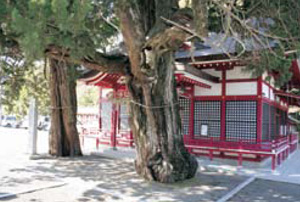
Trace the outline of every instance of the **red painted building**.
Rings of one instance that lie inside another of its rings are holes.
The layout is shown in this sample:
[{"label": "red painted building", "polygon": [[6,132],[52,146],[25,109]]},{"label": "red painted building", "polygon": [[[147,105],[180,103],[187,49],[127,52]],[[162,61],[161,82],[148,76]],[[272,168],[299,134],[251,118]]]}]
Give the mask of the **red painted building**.
[{"label": "red painted building", "polygon": [[[243,160],[260,161],[272,156],[273,169],[285,159],[292,152],[298,147],[298,134],[290,129],[295,122],[289,120],[288,112],[289,106],[300,106],[300,97],[287,92],[294,88],[300,88],[300,60],[294,60],[291,66],[293,76],[285,90],[276,88],[274,84],[274,78],[266,82],[267,73],[257,78],[252,77],[251,72],[247,71],[240,61],[227,59],[214,60],[210,59],[205,61],[199,60],[208,56],[198,56],[195,63],[178,54],[177,60],[185,63],[177,63],[175,74],[177,81],[185,145],[188,151],[197,155],[207,155],[211,160],[215,157],[224,158],[237,158],[240,166]],[[106,144],[115,147],[123,146],[128,147],[134,147],[133,137],[128,124],[129,112],[123,98],[128,98],[122,75],[104,73],[91,71],[84,75],[81,81],[88,85],[99,86],[100,98],[99,114],[95,117],[99,122],[95,133],[97,137],[97,145]]]}]

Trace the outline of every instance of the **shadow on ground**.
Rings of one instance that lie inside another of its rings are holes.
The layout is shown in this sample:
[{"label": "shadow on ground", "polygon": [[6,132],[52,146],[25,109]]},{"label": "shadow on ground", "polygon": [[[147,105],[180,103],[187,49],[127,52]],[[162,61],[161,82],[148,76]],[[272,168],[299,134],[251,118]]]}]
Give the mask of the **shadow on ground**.
[{"label": "shadow on ground", "polygon": [[263,202],[267,201],[276,202],[283,202],[281,201],[290,202],[300,202],[300,186],[295,184],[279,182],[276,182],[268,180],[257,179],[249,185],[243,189],[235,196],[231,199],[228,201],[233,202],[242,202],[240,201],[247,202]]},{"label": "shadow on ground", "polygon": [[94,182],[95,186],[84,191],[81,196],[76,200],[83,201],[106,200],[108,197],[110,200],[131,201],[215,201],[242,182],[246,178],[239,176],[234,176],[230,174],[206,171],[198,172],[195,178],[183,182],[171,184],[163,184],[152,182],[147,182],[142,179],[135,173],[133,164],[125,161],[94,156],[86,156],[78,158],[70,159],[71,158],[47,159],[43,159],[35,160],[34,165],[12,170],[10,171],[17,173],[17,177],[10,178],[5,180],[7,185],[14,186],[21,183],[30,183],[30,181],[54,181],[58,179],[62,180],[79,179],[85,182]]},{"label": "shadow on ground", "polygon": [[7,195],[11,196],[6,196],[6,197],[2,199],[0,198],[0,201],[6,201],[18,198],[15,196],[17,195],[10,195],[10,193],[1,193],[0,191],[0,197],[6,195]]}]

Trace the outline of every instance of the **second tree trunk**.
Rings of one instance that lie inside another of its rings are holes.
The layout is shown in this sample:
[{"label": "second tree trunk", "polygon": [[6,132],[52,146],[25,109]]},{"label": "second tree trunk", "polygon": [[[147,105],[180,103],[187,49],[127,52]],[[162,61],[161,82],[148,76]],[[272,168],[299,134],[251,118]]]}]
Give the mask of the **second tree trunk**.
[{"label": "second tree trunk", "polygon": [[51,119],[50,142],[50,154],[54,156],[80,156],[82,155],[78,133],[76,126],[77,101],[76,96],[76,80],[71,68],[64,62],[51,59],[50,62],[50,79],[51,113]]}]

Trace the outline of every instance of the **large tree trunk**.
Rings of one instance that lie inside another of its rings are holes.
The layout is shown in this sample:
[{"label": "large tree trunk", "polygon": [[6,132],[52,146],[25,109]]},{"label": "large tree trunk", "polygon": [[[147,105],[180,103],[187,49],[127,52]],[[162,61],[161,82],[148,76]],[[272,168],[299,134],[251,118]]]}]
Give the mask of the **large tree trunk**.
[{"label": "large tree trunk", "polygon": [[179,111],[179,107],[174,76],[173,52],[168,52],[161,55],[153,55],[153,66],[149,68],[157,70],[157,77],[154,82],[146,82],[140,83],[137,79],[131,78],[128,82],[128,88],[132,97],[131,110],[132,117],[131,126],[134,135],[137,153],[137,158],[135,164],[137,173],[148,180],[153,180],[161,182],[172,182],[179,181],[193,177],[197,170],[198,164],[194,157],[188,153],[184,146]]},{"label": "large tree trunk", "polygon": [[54,156],[80,156],[82,155],[78,133],[76,125],[77,102],[76,95],[76,81],[74,75],[72,75],[72,70],[65,62],[56,60],[54,59],[50,59],[50,83],[51,109],[52,107],[51,116],[50,145],[50,149],[49,153]]},{"label": "large tree trunk", "polygon": [[187,23],[179,19],[190,19],[189,14],[179,11],[174,13],[178,5],[176,0],[156,0],[142,1],[138,0],[132,1],[124,0],[120,0],[118,6],[118,13],[121,23],[121,28],[130,61],[127,84],[132,99],[131,106],[131,116],[132,114],[131,126],[135,140],[137,155],[135,163],[137,173],[146,179],[162,182],[172,182],[184,180],[193,177],[197,171],[198,165],[196,159],[188,153],[184,146],[181,125],[178,100],[174,75],[174,60],[173,55],[175,51],[189,35],[177,27],[168,26],[162,21],[162,17],[175,20],[181,23]]}]

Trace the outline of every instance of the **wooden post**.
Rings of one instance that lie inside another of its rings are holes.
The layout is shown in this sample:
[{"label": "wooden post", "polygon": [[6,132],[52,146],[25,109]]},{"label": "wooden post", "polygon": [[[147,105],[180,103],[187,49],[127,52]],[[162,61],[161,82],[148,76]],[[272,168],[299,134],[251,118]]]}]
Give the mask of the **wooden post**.
[{"label": "wooden post", "polygon": [[257,156],[256,154],[256,158],[259,162],[260,160],[261,162],[262,156],[258,154]]},{"label": "wooden post", "polygon": [[272,157],[272,170],[274,171],[276,168],[276,154],[273,154]]},{"label": "wooden post", "polygon": [[[238,168],[241,168],[242,166],[243,156],[242,158],[242,153],[239,151],[238,156]],[[239,150],[241,150],[242,150],[242,143],[240,139],[239,141]]]},{"label": "wooden post", "polygon": [[[222,141],[226,141],[226,98],[226,70],[222,70],[222,92],[221,109],[221,123],[220,140]],[[222,153],[221,154],[222,156]]]},{"label": "wooden post", "polygon": [[262,77],[259,77],[257,83],[257,91],[258,95],[257,104],[257,143],[261,143],[262,141],[262,123],[263,113],[263,109],[262,96],[263,98],[262,91]]},{"label": "wooden post", "polygon": [[242,153],[238,153],[238,167],[241,168],[242,166],[243,157],[242,159]]},{"label": "wooden post", "polygon": [[209,152],[209,158],[211,162],[213,159],[213,150],[210,149]]},{"label": "wooden post", "polygon": [[[116,140],[117,124],[117,104],[115,103],[112,104],[112,108],[111,125],[111,146],[113,150],[116,150]],[[116,95],[116,91],[117,90],[113,89],[113,97],[117,96]]]},{"label": "wooden post", "polygon": [[99,104],[98,119],[98,125],[100,132],[102,129],[102,119],[101,115],[102,109],[102,95],[103,95],[102,91],[102,87],[100,85],[99,90]]},{"label": "wooden post", "polygon": [[96,148],[98,151],[99,147],[99,143],[100,145],[99,138],[98,136],[96,139]]},{"label": "wooden post", "polygon": [[34,98],[33,97],[30,101],[29,114],[29,154],[34,155],[38,154],[37,153],[37,127],[38,117],[37,104],[37,100]]},{"label": "wooden post", "polygon": [[191,89],[188,99],[190,99],[190,107],[189,124],[188,139],[194,139],[194,114],[195,100],[194,95],[195,91],[195,87],[193,86],[192,85]]},{"label": "wooden post", "polygon": [[133,134],[131,130],[130,131],[130,136],[129,134],[130,140],[130,147],[134,147],[134,142],[133,141],[134,137],[133,139]]}]

